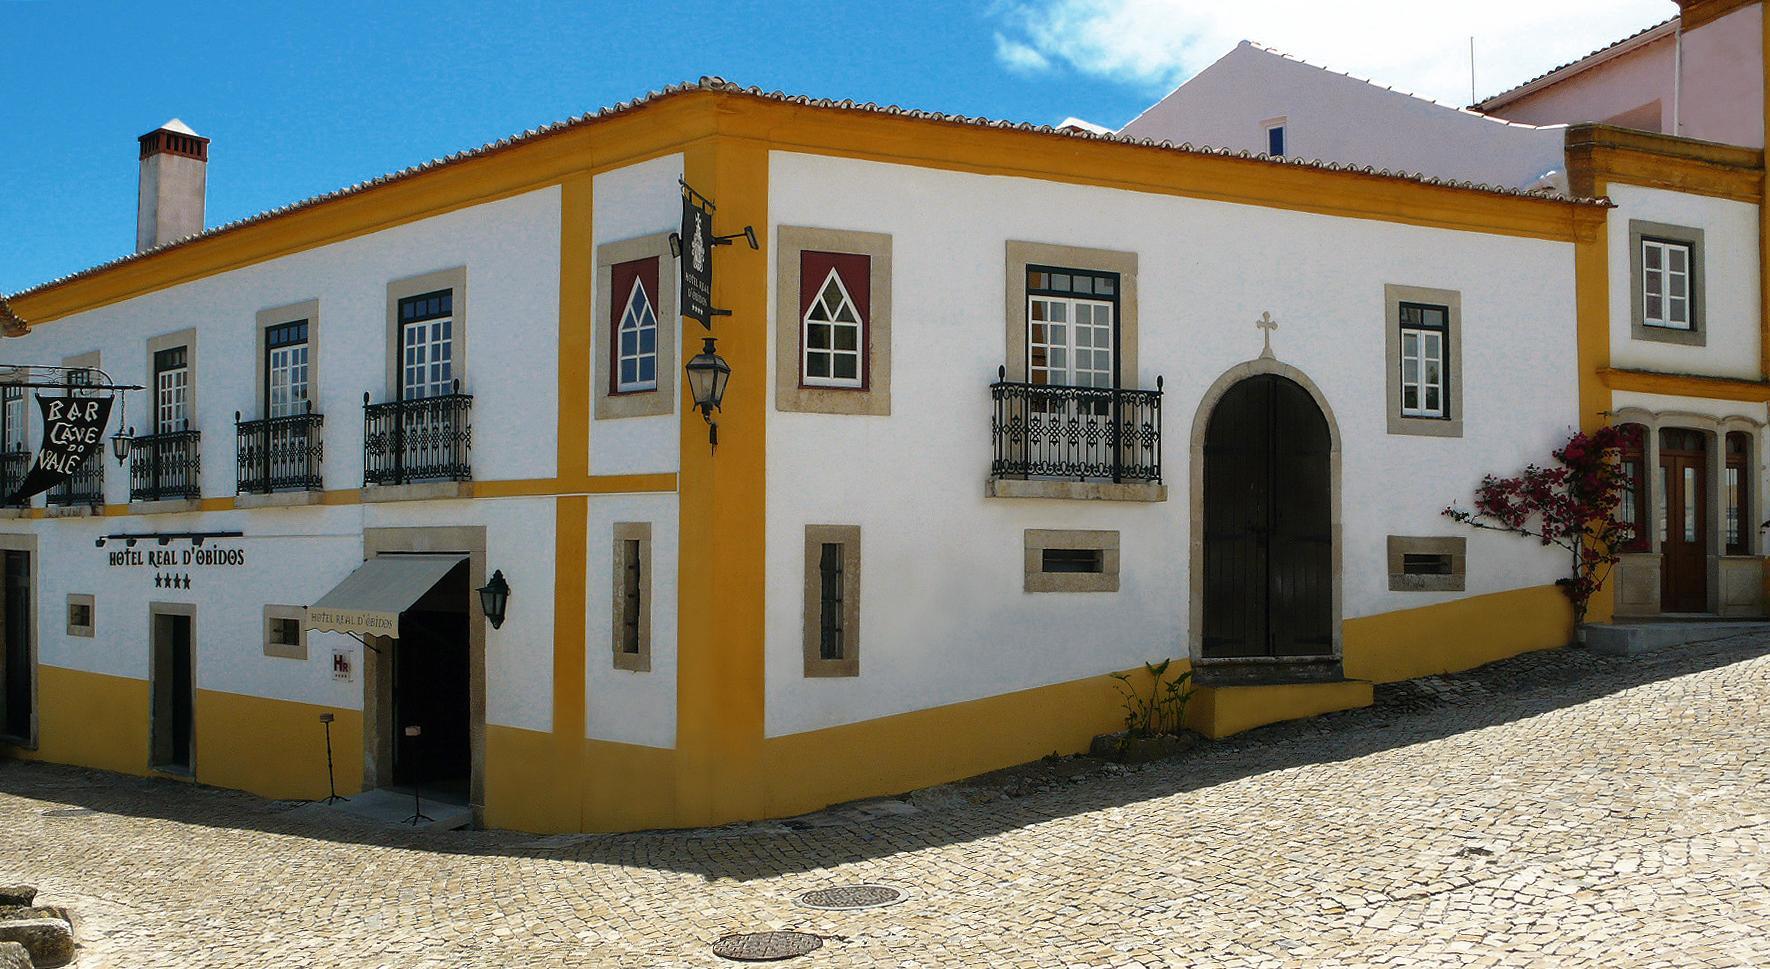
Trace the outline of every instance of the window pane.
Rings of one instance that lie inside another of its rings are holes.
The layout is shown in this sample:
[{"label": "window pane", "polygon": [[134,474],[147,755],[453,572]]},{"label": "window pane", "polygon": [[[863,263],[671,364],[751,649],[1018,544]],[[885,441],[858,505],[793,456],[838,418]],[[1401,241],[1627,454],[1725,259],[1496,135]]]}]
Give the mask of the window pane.
[{"label": "window pane", "polygon": [[1643,244],[1644,268],[1657,270],[1662,267],[1661,247],[1654,243],[1648,242]]},{"label": "window pane", "polygon": [[1695,477],[1696,471],[1694,467],[1685,467],[1683,484],[1684,490],[1683,529],[1685,542],[1696,542],[1697,506],[1697,489]]},{"label": "window pane", "polygon": [[813,377],[830,377],[830,357],[824,353],[811,353],[807,359],[807,375]]},{"label": "window pane", "polygon": [[834,376],[843,379],[855,379],[858,375],[858,358],[850,355],[837,355],[834,360]]},{"label": "window pane", "polygon": [[1675,273],[1684,273],[1687,267],[1689,252],[1687,248],[1681,247],[1668,247],[1667,252],[1669,268]]}]

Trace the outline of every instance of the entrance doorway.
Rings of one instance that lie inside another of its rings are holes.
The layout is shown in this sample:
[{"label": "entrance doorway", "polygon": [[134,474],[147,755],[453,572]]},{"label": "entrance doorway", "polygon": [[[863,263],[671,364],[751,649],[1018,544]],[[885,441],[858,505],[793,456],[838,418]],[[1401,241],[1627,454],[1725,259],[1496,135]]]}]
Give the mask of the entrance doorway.
[{"label": "entrance doorway", "polygon": [[1709,518],[1707,437],[1702,432],[1686,428],[1665,428],[1660,431],[1659,494],[1658,518],[1663,559],[1661,573],[1661,611],[1669,613],[1697,613],[1709,610],[1708,595]]},{"label": "entrance doorway", "polygon": [[399,615],[400,638],[392,640],[391,699],[393,735],[392,780],[394,786],[420,786],[427,795],[468,802],[471,765],[470,651],[468,601],[469,591],[468,562],[464,559],[416,603]]},{"label": "entrance doorway", "polygon": [[0,734],[27,743],[31,740],[34,709],[33,676],[31,569],[31,552],[6,549],[0,556],[0,605],[3,610],[0,633],[4,635],[4,647],[0,659]]},{"label": "entrance doorway", "polygon": [[152,697],[151,726],[151,767],[158,770],[185,773],[194,772],[194,665],[193,616],[188,612],[161,611],[163,606],[151,612],[152,636],[152,667],[150,672]]},{"label": "entrance doorway", "polygon": [[1326,418],[1307,388],[1286,377],[1267,372],[1234,383],[1213,408],[1203,440],[1202,505],[1203,542],[1200,657],[1206,660],[1255,660],[1259,669],[1277,673],[1272,660],[1309,661],[1314,676],[1339,674],[1318,661],[1334,657],[1332,435]]}]

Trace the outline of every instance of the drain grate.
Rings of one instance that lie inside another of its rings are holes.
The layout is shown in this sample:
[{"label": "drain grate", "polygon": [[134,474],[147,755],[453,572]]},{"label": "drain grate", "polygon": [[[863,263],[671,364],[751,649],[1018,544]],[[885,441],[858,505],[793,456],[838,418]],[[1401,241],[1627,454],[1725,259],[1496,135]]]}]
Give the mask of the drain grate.
[{"label": "drain grate", "polygon": [[799,904],[811,908],[829,910],[852,910],[886,906],[902,901],[905,896],[902,890],[890,886],[871,884],[860,884],[812,890],[801,893],[797,899]]},{"label": "drain grate", "polygon": [[94,809],[86,807],[69,807],[71,808],[48,809],[41,812],[41,816],[51,818],[61,818],[85,816],[95,813]]},{"label": "drain grate", "polygon": [[713,954],[729,960],[751,962],[777,961],[806,955],[821,947],[823,939],[813,934],[790,931],[771,931],[769,932],[731,934],[718,939],[712,946]]}]

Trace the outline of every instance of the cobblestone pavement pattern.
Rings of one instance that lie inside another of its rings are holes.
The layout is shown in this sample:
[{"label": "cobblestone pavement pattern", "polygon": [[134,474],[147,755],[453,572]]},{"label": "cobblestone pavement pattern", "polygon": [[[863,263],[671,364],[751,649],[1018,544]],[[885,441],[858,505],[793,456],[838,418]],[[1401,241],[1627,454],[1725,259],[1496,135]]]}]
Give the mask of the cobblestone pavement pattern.
[{"label": "cobblestone pavement pattern", "polygon": [[[979,788],[939,788],[867,810],[695,832],[537,837],[504,832],[416,833],[363,826],[322,829],[284,804],[211,789],[44,765],[0,764],[0,881],[30,881],[81,918],[82,966],[723,966],[708,947],[726,932],[795,929],[824,935],[824,946],[791,966],[1762,966],[1770,961],[1770,639],[1756,634],[1625,661],[1572,650],[1529,656],[1462,674],[1380,688],[1376,707],[1258,731],[1141,769],[1086,768],[999,796]],[[856,912],[813,911],[792,902],[800,890],[873,881],[907,888],[904,903]],[[97,813],[46,818],[44,810],[90,805]]]}]

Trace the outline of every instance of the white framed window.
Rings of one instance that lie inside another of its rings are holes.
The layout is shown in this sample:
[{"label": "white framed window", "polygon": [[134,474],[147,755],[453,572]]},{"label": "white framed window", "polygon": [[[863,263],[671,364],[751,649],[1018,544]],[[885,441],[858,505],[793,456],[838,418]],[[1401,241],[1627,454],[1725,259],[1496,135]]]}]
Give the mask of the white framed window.
[{"label": "white framed window", "polygon": [[1284,157],[1287,153],[1287,126],[1286,119],[1281,118],[1265,121],[1262,126],[1265,139],[1265,153],[1274,158]]},{"label": "white framed window", "polygon": [[1686,243],[1644,237],[1641,241],[1642,325],[1689,331],[1692,326],[1691,297],[1692,247]]},{"label": "white framed window", "polygon": [[306,320],[270,326],[265,333],[266,359],[266,416],[272,418],[291,416],[305,412],[309,398],[309,352]]},{"label": "white framed window", "polygon": [[1400,412],[1403,417],[1449,418],[1448,397],[1448,343],[1449,307],[1403,302],[1399,306],[1400,346]]},{"label": "white framed window", "polygon": [[644,286],[644,280],[636,273],[625,301],[618,328],[617,392],[653,390],[657,387],[658,354],[657,350],[658,324],[652,301]]},{"label": "white framed window", "polygon": [[189,367],[188,348],[180,346],[157,351],[154,355],[155,385],[155,432],[162,434],[183,430],[188,420],[189,390]]},{"label": "white framed window", "polygon": [[1118,288],[1117,274],[1034,266],[1028,267],[1027,360],[1028,382],[1039,385],[1111,388],[1115,385],[1114,344]]},{"label": "white framed window", "polygon": [[818,286],[803,315],[803,383],[808,386],[825,386],[858,388],[863,386],[862,366],[863,322],[861,312],[837,268],[832,265]]},{"label": "white framed window", "polygon": [[0,406],[0,425],[3,425],[3,450],[7,453],[26,451],[26,400],[24,388],[14,385],[6,385],[3,390],[3,406]]},{"label": "white framed window", "polygon": [[443,290],[399,300],[401,348],[400,375],[400,398],[408,401],[453,393],[454,363],[452,290]]}]

